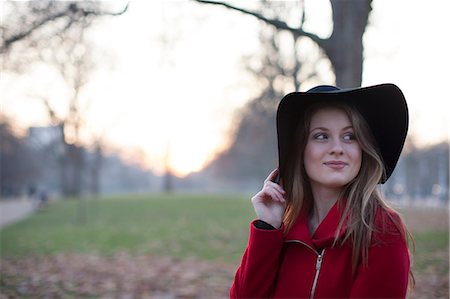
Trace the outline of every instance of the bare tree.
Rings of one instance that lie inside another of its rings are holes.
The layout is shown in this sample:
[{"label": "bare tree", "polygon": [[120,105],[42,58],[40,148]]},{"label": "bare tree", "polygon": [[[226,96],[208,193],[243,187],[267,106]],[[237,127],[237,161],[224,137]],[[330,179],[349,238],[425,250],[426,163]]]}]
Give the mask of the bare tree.
[{"label": "bare tree", "polygon": [[336,84],[341,87],[353,87],[360,86],[362,79],[363,57],[363,45],[362,38],[366,27],[368,23],[369,14],[371,11],[371,4],[372,0],[355,0],[351,1],[331,0],[332,12],[333,30],[331,36],[327,38],[322,38],[311,32],[304,30],[303,25],[304,13],[298,16],[302,19],[299,27],[291,27],[284,21],[279,18],[274,18],[268,17],[261,13],[219,1],[193,0],[200,3],[218,5],[252,16],[263,22],[272,26],[281,31],[284,30],[290,32],[295,39],[305,37],[316,43],[331,62],[336,78]]},{"label": "bare tree", "polygon": [[92,56],[92,47],[90,47],[84,38],[85,25],[73,27],[65,33],[64,42],[57,47],[53,47],[44,51],[38,51],[40,61],[51,67],[63,80],[68,96],[67,108],[64,114],[58,114],[54,106],[49,100],[47,96],[34,96],[41,99],[47,111],[50,121],[61,130],[61,142],[63,145],[63,151],[59,157],[61,188],[62,194],[69,196],[80,196],[82,188],[82,176],[85,164],[84,161],[84,150],[80,138],[80,130],[82,130],[85,122],[84,117],[86,110],[90,103],[82,103],[80,97],[80,92],[88,80],[91,74],[95,69],[96,65]]},{"label": "bare tree", "polygon": [[65,146],[60,158],[60,166],[61,190],[63,194],[76,196],[80,195],[82,188],[82,176],[84,164],[84,149],[80,141],[80,132],[84,124],[84,115],[88,106],[82,104],[80,100],[80,93],[96,66],[92,54],[93,48],[85,38],[85,32],[99,17],[121,15],[127,10],[128,5],[119,12],[111,12],[104,8],[102,3],[97,1],[69,2],[47,1],[7,2],[5,14],[1,29],[3,38],[0,47],[0,56],[4,69],[15,72],[23,72],[35,64],[44,64],[51,68],[59,74],[68,92],[67,101],[67,112],[63,115],[59,115],[47,96],[38,96],[46,107],[50,121],[61,130],[61,143]]},{"label": "bare tree", "polygon": [[[276,166],[276,141],[275,118],[278,101],[287,91],[294,88],[298,90],[302,81],[316,74],[312,71],[308,73],[303,72],[302,66],[295,45],[299,41],[293,38],[289,41],[285,39],[271,26],[264,24],[260,29],[259,37],[261,50],[259,56],[252,55],[244,58],[247,70],[252,74],[262,87],[260,94],[246,103],[244,107],[237,111],[233,121],[236,125],[232,132],[231,143],[227,149],[217,155],[216,159],[209,165],[206,171],[211,173],[217,179],[227,181],[233,184],[243,184],[237,188],[252,188],[250,180],[258,184],[265,178],[268,172]],[[263,2],[261,9],[263,13],[271,13],[277,16],[285,15],[293,8],[291,2],[278,5],[275,10],[271,4]],[[285,54],[281,49],[281,45],[288,42],[292,45],[292,50]]]}]

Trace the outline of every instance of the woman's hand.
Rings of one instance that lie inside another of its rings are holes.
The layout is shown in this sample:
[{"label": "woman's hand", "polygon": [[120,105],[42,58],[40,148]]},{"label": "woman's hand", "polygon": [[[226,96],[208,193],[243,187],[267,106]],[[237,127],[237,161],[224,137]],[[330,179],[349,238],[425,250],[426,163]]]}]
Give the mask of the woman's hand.
[{"label": "woman's hand", "polygon": [[269,175],[264,182],[264,185],[261,191],[258,192],[251,200],[258,219],[266,222],[277,228],[281,227],[282,220],[284,215],[286,202],[284,198],[285,191],[281,186],[273,182],[272,180],[275,179],[278,174],[278,169],[274,169]]}]

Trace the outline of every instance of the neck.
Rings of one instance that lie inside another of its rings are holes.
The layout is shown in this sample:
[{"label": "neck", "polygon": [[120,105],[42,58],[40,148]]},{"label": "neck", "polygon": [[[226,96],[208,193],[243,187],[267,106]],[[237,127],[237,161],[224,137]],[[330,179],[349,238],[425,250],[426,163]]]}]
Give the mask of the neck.
[{"label": "neck", "polygon": [[327,188],[320,186],[318,186],[311,182],[311,189],[314,200],[313,210],[312,211],[311,217],[318,225],[325,218],[329,211],[333,206],[336,202],[341,194],[343,188]]}]

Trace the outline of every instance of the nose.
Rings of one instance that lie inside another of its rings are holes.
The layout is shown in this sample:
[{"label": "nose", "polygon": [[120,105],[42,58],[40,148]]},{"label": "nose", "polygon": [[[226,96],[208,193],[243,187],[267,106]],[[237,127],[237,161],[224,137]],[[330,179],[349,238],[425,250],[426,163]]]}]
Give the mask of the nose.
[{"label": "nose", "polygon": [[343,155],[344,151],[344,149],[342,145],[341,140],[338,138],[334,138],[332,143],[330,145],[330,149],[329,153],[332,155]]}]

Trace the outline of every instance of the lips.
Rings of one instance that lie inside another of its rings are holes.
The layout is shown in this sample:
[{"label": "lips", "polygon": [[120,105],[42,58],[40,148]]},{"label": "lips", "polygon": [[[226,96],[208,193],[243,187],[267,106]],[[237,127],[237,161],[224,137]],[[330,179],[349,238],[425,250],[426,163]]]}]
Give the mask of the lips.
[{"label": "lips", "polygon": [[349,164],[341,161],[329,161],[324,163],[323,164],[333,169],[341,169],[347,166]]}]

